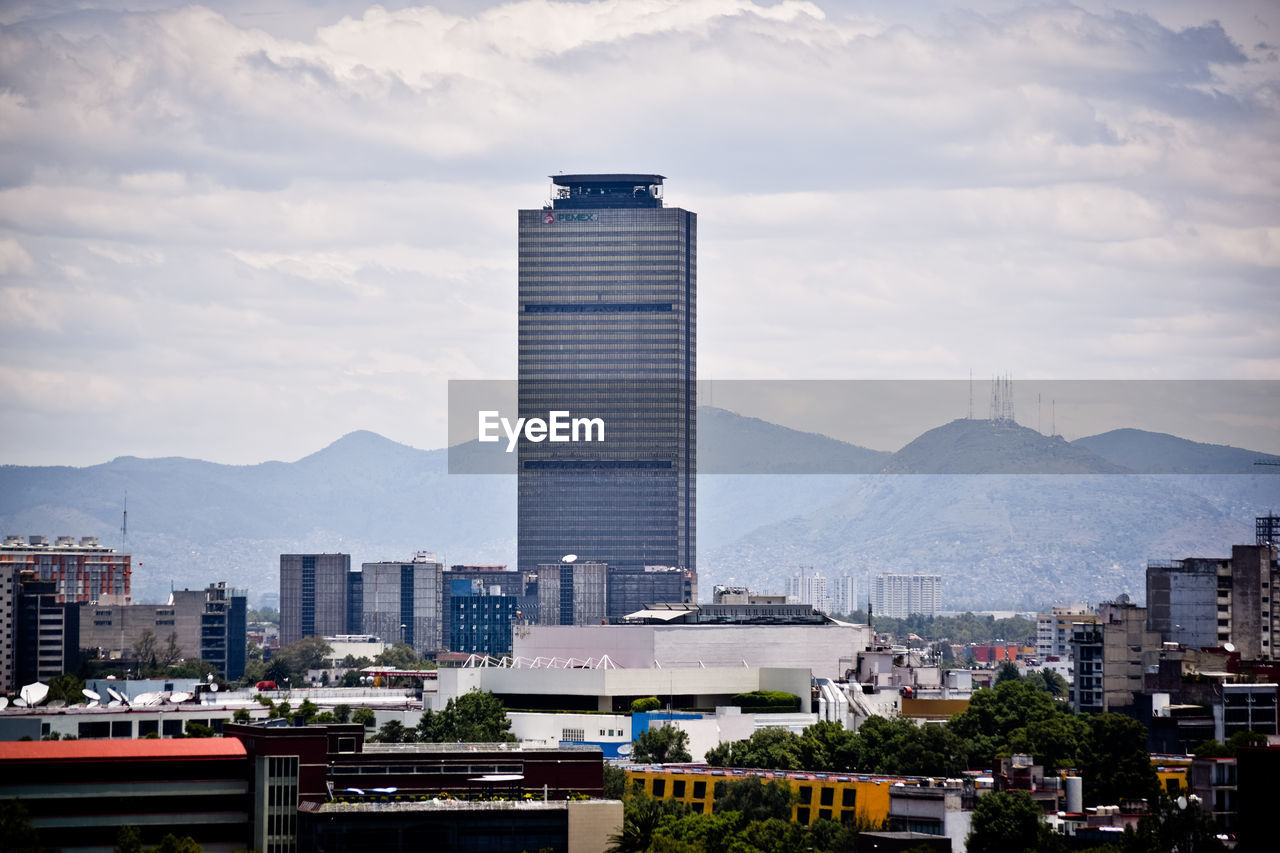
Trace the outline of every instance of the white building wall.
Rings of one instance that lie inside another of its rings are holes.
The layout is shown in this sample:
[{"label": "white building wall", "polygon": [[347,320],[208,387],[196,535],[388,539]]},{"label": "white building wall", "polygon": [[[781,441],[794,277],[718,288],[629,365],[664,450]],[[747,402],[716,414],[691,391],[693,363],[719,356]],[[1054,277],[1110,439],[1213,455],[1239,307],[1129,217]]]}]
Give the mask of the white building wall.
[{"label": "white building wall", "polygon": [[605,654],[620,667],[630,668],[687,666],[702,667],[806,667],[816,676],[842,680],[845,663],[869,646],[870,630],[866,625],[841,624],[817,625],[689,625],[685,626],[633,625],[530,626],[515,633],[513,655],[523,658],[598,659]]}]

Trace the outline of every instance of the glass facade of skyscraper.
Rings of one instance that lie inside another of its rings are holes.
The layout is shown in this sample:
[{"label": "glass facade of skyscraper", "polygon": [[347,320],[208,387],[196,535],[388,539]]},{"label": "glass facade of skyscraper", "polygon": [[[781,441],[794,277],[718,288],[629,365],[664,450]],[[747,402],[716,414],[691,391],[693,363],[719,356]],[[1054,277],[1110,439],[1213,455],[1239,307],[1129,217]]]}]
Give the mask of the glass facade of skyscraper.
[{"label": "glass facade of skyscraper", "polygon": [[519,211],[519,416],[545,419],[554,410],[603,421],[605,441],[558,443],[521,439],[518,448],[518,564],[526,572],[570,553],[614,567],[695,566],[696,214],[663,205],[661,175],[560,175],[552,178],[554,198],[548,208]]}]

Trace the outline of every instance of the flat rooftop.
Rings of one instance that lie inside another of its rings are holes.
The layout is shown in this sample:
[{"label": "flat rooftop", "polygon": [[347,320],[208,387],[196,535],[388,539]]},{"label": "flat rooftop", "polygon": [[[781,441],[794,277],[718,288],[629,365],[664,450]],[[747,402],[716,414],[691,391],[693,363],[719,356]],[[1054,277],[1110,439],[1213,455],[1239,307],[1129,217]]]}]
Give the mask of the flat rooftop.
[{"label": "flat rooftop", "polygon": [[599,173],[593,174],[554,175],[549,176],[554,184],[560,186],[570,186],[616,184],[630,184],[639,185],[662,184],[666,176],[655,174],[629,173]]}]

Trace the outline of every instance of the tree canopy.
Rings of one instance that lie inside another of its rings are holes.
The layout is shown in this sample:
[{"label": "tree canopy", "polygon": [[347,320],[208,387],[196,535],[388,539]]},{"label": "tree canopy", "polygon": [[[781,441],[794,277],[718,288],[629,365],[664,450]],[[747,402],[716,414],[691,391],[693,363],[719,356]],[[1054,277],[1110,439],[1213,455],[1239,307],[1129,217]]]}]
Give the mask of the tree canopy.
[{"label": "tree canopy", "polygon": [[689,737],[687,732],[673,726],[654,726],[642,732],[632,742],[632,759],[637,762],[657,764],[687,762],[692,759],[688,749]]},{"label": "tree canopy", "polygon": [[448,701],[444,710],[437,712],[427,709],[423,714],[417,727],[417,739],[423,742],[459,742],[484,743],[515,742],[515,737],[510,732],[510,722],[503,704],[493,693],[475,689]]}]

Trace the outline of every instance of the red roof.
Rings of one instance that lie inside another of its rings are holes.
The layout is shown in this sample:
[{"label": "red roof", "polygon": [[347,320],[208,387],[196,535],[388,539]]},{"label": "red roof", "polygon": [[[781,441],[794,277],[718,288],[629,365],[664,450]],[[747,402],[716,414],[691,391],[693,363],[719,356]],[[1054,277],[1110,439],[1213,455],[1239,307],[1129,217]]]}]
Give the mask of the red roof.
[{"label": "red roof", "polygon": [[45,760],[101,760],[118,759],[243,757],[247,754],[241,741],[235,738],[184,738],[180,739],[143,739],[47,741],[12,741],[0,742],[0,761]]}]

